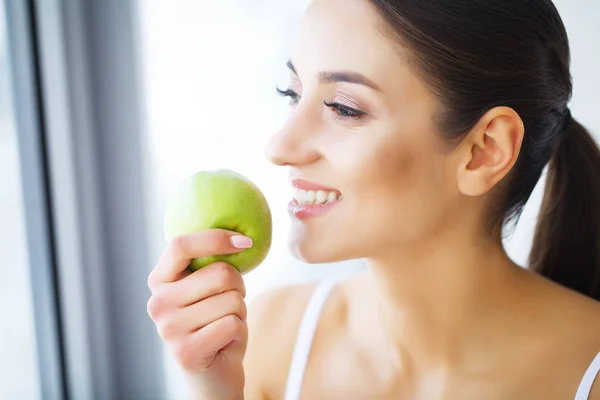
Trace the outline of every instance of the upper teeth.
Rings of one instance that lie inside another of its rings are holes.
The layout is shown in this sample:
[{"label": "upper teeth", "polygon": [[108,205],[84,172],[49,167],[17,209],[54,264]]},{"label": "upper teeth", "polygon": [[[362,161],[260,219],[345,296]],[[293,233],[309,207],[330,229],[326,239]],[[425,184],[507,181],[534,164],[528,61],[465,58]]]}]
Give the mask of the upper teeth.
[{"label": "upper teeth", "polygon": [[299,204],[318,204],[331,203],[336,201],[341,198],[336,191],[317,191],[309,190],[295,189],[294,197]]}]

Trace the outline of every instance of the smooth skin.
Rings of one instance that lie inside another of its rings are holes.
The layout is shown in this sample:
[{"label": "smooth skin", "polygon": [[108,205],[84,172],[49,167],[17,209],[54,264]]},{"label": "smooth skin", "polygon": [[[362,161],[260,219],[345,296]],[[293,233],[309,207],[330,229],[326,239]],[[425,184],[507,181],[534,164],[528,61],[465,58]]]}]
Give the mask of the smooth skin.
[{"label": "smooth skin", "polygon": [[[297,257],[313,264],[360,258],[369,262],[369,273],[341,282],[330,295],[318,327],[302,389],[302,399],[529,399],[572,399],[586,368],[600,349],[600,303],[525,270],[511,261],[503,248],[500,229],[489,232],[487,221],[499,189],[518,156],[525,129],[517,112],[505,106],[487,112],[460,144],[450,146],[436,130],[433,118],[440,105],[419,75],[410,66],[397,44],[382,33],[380,17],[365,0],[314,0],[306,13],[291,61],[292,112],[286,125],[272,140],[266,153],[273,163],[289,167],[291,178],[303,178],[341,191],[344,200],[324,215],[310,220],[292,220],[290,248]],[[185,272],[190,258],[243,251],[233,245],[234,232],[211,230],[182,236],[171,242],[148,280],[152,293],[147,308],[161,336],[188,377],[191,399],[282,399],[300,320],[315,284],[285,287],[265,294],[246,313],[244,281],[233,268],[220,262],[193,273]],[[365,113],[350,117],[347,108],[327,106],[333,102]],[[596,382],[591,399],[600,400],[600,383]]]}]

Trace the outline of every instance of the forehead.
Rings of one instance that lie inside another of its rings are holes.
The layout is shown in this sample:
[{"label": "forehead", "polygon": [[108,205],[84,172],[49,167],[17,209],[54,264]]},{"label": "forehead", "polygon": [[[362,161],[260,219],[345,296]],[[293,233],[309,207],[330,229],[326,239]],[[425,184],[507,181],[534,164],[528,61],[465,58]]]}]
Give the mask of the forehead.
[{"label": "forehead", "polygon": [[349,71],[361,74],[371,80],[384,91],[379,95],[394,115],[426,115],[431,117],[439,107],[437,99],[428,88],[427,84],[411,66],[411,51],[399,44],[397,40],[390,35],[388,27],[373,5],[367,0],[313,0],[310,5],[302,21],[298,39],[292,55],[292,61],[304,86],[313,82],[318,73],[324,71]]},{"label": "forehead", "polygon": [[292,60],[298,69],[323,70],[336,70],[351,69],[375,77],[383,73],[398,72],[398,68],[402,65],[401,49],[397,43],[385,36],[383,28],[384,23],[374,7],[366,0],[313,0],[310,5],[302,21],[300,32],[294,51]]},{"label": "forehead", "polygon": [[421,101],[435,104],[435,99],[422,81],[409,64],[410,51],[400,45],[396,39],[391,37],[387,25],[374,6],[367,0],[313,0],[310,5],[302,21],[297,42],[292,55],[292,61],[303,83],[306,84],[321,71],[351,71],[364,75],[385,91],[383,97],[390,99],[396,104],[400,102]]}]

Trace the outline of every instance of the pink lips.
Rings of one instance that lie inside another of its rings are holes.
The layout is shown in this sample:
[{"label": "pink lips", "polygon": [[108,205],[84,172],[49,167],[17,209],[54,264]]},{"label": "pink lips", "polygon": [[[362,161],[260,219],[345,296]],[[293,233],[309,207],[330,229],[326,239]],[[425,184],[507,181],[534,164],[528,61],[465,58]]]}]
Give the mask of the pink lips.
[{"label": "pink lips", "polygon": [[319,190],[331,192],[332,191],[338,192],[338,195],[342,195],[335,189],[327,187],[316,183],[301,179],[290,179],[290,181],[293,187],[304,190],[312,190],[316,191]]},{"label": "pink lips", "polygon": [[[324,214],[340,203],[340,200],[331,203],[319,204],[299,204],[296,199],[292,199],[288,205],[288,212],[293,216],[301,220],[313,218],[320,216]],[[291,179],[291,183],[295,188],[305,190],[312,190],[316,191],[320,190],[329,192],[333,191],[337,192],[339,198],[342,194],[335,189],[329,188],[325,186],[302,179]]]}]

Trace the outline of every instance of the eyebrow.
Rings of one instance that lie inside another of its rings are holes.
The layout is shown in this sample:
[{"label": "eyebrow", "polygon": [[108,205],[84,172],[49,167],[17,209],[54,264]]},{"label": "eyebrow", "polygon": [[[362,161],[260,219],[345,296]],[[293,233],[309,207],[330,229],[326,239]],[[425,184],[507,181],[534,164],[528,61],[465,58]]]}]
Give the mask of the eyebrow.
[{"label": "eyebrow", "polygon": [[[359,73],[346,71],[323,71],[318,74],[318,80],[323,83],[334,83],[343,82],[362,85],[369,87],[377,91],[382,91],[375,83]],[[287,66],[293,73],[297,75],[297,71],[291,61],[291,60],[287,62]]]}]

